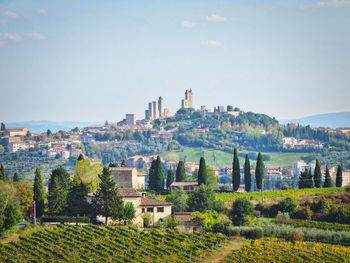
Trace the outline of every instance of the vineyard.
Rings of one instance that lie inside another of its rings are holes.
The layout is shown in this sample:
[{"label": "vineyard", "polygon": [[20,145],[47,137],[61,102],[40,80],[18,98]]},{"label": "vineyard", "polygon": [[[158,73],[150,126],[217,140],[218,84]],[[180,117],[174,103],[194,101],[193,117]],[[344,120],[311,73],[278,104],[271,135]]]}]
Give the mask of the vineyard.
[{"label": "vineyard", "polygon": [[280,221],[273,219],[272,222],[276,224],[293,225],[291,226],[300,227],[314,228],[326,230],[345,231],[350,231],[350,225],[346,224],[332,223],[319,221],[303,220],[291,219]]},{"label": "vineyard", "polygon": [[224,260],[229,263],[248,262],[284,262],[288,263],[293,262],[324,262],[337,263],[335,262],[343,263],[350,262],[350,248],[348,247],[335,246],[326,244],[307,242],[294,242],[296,243],[280,241],[276,239],[261,239],[263,240],[253,241],[250,245],[245,245],[239,250],[234,252]]},{"label": "vineyard", "polygon": [[7,245],[0,245],[0,262],[196,262],[200,261],[202,254],[218,246],[225,238],[221,235],[217,235],[210,233],[181,233],[175,230],[168,229],[161,231],[157,229],[150,231],[146,231],[138,232],[137,230],[120,227],[99,227],[91,225],[84,226],[62,226],[43,229],[33,233],[27,237],[20,237],[20,242],[12,242]]},{"label": "vineyard", "polygon": [[[274,191],[264,191],[264,199],[282,198],[293,197],[312,195],[317,195],[342,192],[348,191],[346,187],[342,187],[340,188],[320,188],[298,189],[294,189]],[[252,192],[248,193],[216,193],[216,198],[225,202],[232,202],[239,197],[246,197],[253,200],[261,200],[261,192]]]}]

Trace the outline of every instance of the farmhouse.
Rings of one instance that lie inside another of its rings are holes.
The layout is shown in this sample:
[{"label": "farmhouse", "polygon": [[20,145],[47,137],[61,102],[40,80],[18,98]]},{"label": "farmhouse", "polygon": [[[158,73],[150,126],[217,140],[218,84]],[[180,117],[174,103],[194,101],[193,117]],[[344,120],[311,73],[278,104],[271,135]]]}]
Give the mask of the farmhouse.
[{"label": "farmhouse", "polygon": [[124,167],[111,167],[113,178],[115,182],[118,186],[118,188],[125,188],[144,189],[146,188],[145,179],[146,174],[139,172],[136,168]]},{"label": "farmhouse", "polygon": [[196,182],[173,182],[170,186],[170,190],[183,190],[187,192],[190,192],[194,190],[194,188],[198,186],[198,183]]}]

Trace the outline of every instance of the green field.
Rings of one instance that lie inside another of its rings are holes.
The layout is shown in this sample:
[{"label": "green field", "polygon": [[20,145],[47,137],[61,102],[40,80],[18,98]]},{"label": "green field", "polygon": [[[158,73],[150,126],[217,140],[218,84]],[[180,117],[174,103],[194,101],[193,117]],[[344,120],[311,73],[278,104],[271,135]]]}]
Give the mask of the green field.
[{"label": "green field", "polygon": [[[183,147],[184,151],[175,150],[173,151],[164,153],[162,156],[163,160],[174,161],[182,160],[186,159],[186,161],[199,163],[200,157],[204,156],[207,164],[213,166],[217,167],[230,166],[232,165],[233,155],[225,152],[206,148]],[[272,166],[276,165],[287,168],[291,166],[293,162],[299,161],[302,157],[306,157],[310,155],[309,153],[295,153],[273,152],[269,152],[267,153],[263,153],[263,155],[269,155],[271,159],[264,164],[267,166]],[[244,163],[244,159],[240,157],[240,161],[241,167]],[[255,160],[251,160],[251,164],[255,163]],[[249,153],[244,151],[243,151],[239,153]]]}]

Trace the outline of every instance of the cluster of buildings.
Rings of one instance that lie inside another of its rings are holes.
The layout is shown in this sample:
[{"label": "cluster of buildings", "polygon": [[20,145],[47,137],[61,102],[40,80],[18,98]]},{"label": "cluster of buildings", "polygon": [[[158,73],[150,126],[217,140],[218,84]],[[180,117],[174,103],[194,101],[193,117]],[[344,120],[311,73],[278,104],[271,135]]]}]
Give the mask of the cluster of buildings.
[{"label": "cluster of buildings", "polygon": [[162,96],[161,95],[158,99],[158,101],[149,102],[148,104],[148,108],[149,109],[145,110],[145,119],[148,120],[152,120],[167,117],[169,116],[169,109],[165,108],[164,107],[164,100]]},{"label": "cluster of buildings", "polygon": [[303,149],[320,149],[324,146],[323,145],[320,141],[309,139],[299,139],[292,137],[284,137],[283,140],[283,149],[296,149],[294,150]]}]

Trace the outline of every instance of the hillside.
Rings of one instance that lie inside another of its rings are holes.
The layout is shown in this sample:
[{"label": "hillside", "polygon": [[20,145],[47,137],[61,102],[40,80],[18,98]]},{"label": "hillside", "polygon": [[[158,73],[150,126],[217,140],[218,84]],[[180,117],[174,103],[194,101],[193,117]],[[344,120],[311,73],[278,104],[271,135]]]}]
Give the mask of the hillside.
[{"label": "hillside", "polygon": [[280,121],[281,124],[294,123],[298,123],[305,126],[308,125],[315,127],[324,127],[335,128],[346,127],[350,127],[350,112],[338,112],[340,113],[335,113],[321,114],[313,115],[297,119],[281,120]]},{"label": "hillside", "polygon": [[201,256],[219,245],[225,239],[222,234],[221,236],[210,233],[181,233],[175,230],[168,229],[163,232],[157,229],[150,231],[144,231],[140,232],[130,229],[122,227],[99,227],[91,225],[73,226],[46,227],[26,237],[20,237],[20,242],[12,242],[7,245],[0,245],[0,262],[196,262]]}]

